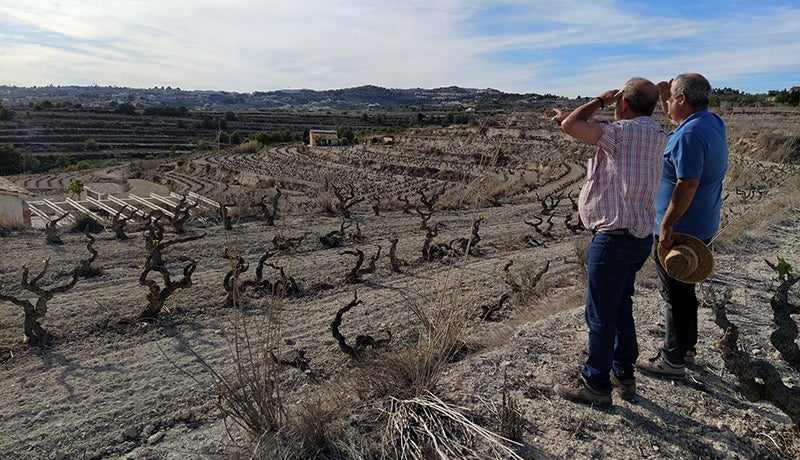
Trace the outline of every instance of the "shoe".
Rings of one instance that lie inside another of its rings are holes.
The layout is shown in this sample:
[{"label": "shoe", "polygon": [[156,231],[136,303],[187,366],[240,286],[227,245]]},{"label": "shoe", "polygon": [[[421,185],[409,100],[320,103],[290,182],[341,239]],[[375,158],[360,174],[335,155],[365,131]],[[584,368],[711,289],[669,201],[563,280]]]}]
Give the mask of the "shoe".
[{"label": "shoe", "polygon": [[612,405],[612,398],[611,394],[604,394],[594,389],[586,383],[585,379],[582,377],[574,383],[564,384],[558,384],[553,388],[556,394],[568,400],[575,402],[590,404],[607,407]]},{"label": "shoe", "polygon": [[646,375],[663,378],[680,380],[686,378],[685,365],[672,363],[664,356],[662,352],[659,352],[655,357],[650,359],[637,361],[635,365],[639,371]]},{"label": "shoe", "polygon": [[[691,365],[695,364],[696,354],[696,349],[691,349],[686,351],[686,353],[684,357],[684,361],[686,365]],[[657,339],[650,342],[650,346],[655,352],[660,353],[663,348],[663,341],[658,339]]]},{"label": "shoe", "polygon": [[634,378],[624,379],[620,379],[615,376],[611,373],[610,379],[612,386],[617,392],[620,397],[625,400],[633,403],[636,399],[637,394],[636,391],[636,383]]}]

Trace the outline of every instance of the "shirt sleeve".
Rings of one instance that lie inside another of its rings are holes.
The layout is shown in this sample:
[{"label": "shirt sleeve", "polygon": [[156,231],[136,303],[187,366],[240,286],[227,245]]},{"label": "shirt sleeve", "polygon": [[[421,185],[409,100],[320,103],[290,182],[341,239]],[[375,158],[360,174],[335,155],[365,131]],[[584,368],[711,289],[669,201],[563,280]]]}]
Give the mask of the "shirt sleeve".
[{"label": "shirt sleeve", "polygon": [[622,127],[617,123],[609,123],[601,122],[599,124],[603,132],[603,134],[597,142],[597,146],[607,153],[610,154],[615,154],[617,150],[617,146],[620,145],[619,141],[622,135]]}]

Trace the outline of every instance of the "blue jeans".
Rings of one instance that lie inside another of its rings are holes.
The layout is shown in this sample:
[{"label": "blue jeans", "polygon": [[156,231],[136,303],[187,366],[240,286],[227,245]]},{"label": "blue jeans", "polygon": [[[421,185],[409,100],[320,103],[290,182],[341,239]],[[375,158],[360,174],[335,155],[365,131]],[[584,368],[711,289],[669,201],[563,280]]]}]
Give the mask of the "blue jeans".
[{"label": "blue jeans", "polygon": [[588,358],[582,370],[582,375],[590,386],[596,390],[605,393],[610,393],[612,388],[609,377],[611,372],[620,379],[628,379],[633,377],[635,363],[639,353],[632,310],[635,276],[647,260],[652,246],[653,237],[637,238],[631,235],[614,235],[599,233],[594,235],[587,254],[588,287],[586,297],[585,318],[589,331]]}]

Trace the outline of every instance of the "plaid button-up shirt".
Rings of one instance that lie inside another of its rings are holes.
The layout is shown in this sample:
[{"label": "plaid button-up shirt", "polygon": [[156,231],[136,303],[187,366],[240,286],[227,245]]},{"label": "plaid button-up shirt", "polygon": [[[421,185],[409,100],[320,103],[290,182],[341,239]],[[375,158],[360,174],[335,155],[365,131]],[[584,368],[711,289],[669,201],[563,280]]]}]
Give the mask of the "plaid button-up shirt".
[{"label": "plaid button-up shirt", "polygon": [[586,181],[579,194],[579,213],[585,228],[597,232],[625,229],[634,236],[641,238],[653,233],[655,216],[654,201],[660,182],[663,166],[663,153],[669,138],[656,121],[649,117],[642,116],[629,120],[621,120],[610,123],[600,123],[603,133],[597,144],[598,148],[594,157],[588,161]]}]

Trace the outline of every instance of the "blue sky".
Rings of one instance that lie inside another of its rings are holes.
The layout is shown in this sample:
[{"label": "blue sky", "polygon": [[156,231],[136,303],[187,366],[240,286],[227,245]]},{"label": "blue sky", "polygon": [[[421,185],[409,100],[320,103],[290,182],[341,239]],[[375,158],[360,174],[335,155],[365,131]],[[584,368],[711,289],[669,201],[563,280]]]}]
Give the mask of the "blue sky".
[{"label": "blue sky", "polygon": [[453,85],[525,93],[549,93],[572,97],[592,95],[618,86],[633,75],[661,81],[683,72],[701,72],[717,87],[730,87],[754,93],[800,85],[800,1],[650,1],[573,0],[551,1],[361,0],[158,0],[0,0],[0,85],[31,86],[60,85],[92,85],[146,88],[166,86],[188,90],[265,91],[290,88],[335,89],[371,84],[392,88],[433,88]]}]

